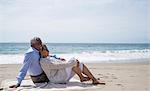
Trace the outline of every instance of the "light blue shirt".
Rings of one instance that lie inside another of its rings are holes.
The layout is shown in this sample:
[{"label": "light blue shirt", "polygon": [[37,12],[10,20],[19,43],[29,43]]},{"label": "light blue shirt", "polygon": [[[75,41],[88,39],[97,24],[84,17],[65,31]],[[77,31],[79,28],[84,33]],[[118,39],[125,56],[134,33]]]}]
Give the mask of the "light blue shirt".
[{"label": "light blue shirt", "polygon": [[25,54],[25,55],[22,67],[21,68],[17,77],[18,83],[19,84],[21,84],[22,81],[26,75],[27,71],[28,71],[29,74],[33,76],[35,76],[40,75],[43,71],[40,65],[40,61],[39,63],[40,59],[39,51],[32,47],[30,47],[26,53]]}]

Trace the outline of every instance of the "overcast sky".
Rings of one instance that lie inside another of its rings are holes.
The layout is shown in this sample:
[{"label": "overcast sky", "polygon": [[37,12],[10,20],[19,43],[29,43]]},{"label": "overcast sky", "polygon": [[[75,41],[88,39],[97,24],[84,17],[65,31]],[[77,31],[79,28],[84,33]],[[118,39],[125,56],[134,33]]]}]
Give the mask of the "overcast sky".
[{"label": "overcast sky", "polygon": [[74,42],[83,43],[121,43],[150,43],[150,28],[149,24],[150,18],[149,11],[150,13],[150,4],[149,0],[0,0],[0,42],[29,42],[30,39],[35,36],[39,36],[45,42],[53,42],[70,43]]}]

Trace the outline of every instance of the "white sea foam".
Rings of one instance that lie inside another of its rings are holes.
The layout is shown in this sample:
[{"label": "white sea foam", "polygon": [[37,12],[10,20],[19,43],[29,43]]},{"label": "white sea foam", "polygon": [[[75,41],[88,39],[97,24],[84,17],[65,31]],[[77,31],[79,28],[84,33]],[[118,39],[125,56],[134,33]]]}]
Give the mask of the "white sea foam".
[{"label": "white sea foam", "polygon": [[85,62],[91,63],[92,62],[118,62],[133,61],[141,61],[139,60],[143,61],[140,59],[146,59],[146,60],[150,59],[150,50],[134,50],[130,51],[128,50],[125,50],[121,51],[115,51],[111,52],[113,51],[99,52],[92,52],[90,53],[84,52],[80,54],[75,53],[73,54],[57,54],[60,56],[68,58],[68,59],[72,57],[78,58],[80,61]]},{"label": "white sea foam", "polygon": [[[69,59],[73,57],[77,58],[78,59],[83,62],[90,63],[95,62],[93,63],[98,62],[119,62],[134,61],[143,61],[140,59],[145,59],[149,61],[148,59],[150,59],[150,50],[148,49],[146,50],[129,50],[113,51],[107,51],[103,52],[99,51],[91,52],[73,53],[67,54],[55,54],[59,57],[62,57],[68,60]],[[17,54],[11,55],[13,54],[9,55],[11,54],[4,55],[6,54],[0,54],[0,64],[19,64],[23,62],[24,55],[22,54]]]},{"label": "white sea foam", "polygon": [[19,64],[23,62],[24,55],[22,54],[13,54],[15,55],[9,54],[0,54],[0,64]]}]

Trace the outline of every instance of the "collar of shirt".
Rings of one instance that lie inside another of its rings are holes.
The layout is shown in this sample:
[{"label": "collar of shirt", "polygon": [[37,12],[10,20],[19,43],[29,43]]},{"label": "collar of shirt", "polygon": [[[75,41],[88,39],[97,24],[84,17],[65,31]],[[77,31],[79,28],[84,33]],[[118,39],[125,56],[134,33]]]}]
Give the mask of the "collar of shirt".
[{"label": "collar of shirt", "polygon": [[32,47],[30,47],[26,53],[29,53],[34,51],[39,53],[40,52],[36,49]]}]

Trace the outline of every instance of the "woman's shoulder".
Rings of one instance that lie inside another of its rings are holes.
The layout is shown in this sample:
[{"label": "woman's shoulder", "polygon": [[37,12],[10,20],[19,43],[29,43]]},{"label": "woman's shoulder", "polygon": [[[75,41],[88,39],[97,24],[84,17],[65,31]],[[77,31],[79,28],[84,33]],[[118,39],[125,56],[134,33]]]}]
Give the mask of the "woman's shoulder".
[{"label": "woman's shoulder", "polygon": [[50,56],[44,58],[40,58],[40,61],[50,61],[51,62],[56,61],[56,59]]}]

